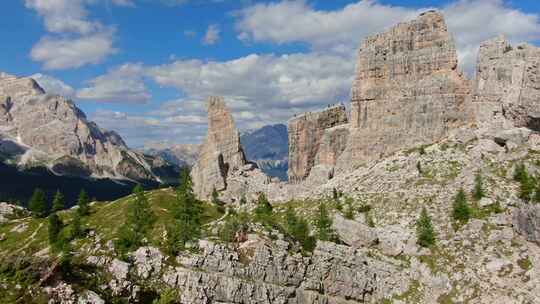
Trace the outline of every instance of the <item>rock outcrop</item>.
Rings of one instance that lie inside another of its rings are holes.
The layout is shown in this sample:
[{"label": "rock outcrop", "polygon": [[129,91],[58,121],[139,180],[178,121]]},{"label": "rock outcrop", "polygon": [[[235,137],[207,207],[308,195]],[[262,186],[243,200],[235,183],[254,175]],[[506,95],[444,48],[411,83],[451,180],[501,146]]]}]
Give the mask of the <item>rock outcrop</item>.
[{"label": "rock outcrop", "polygon": [[138,181],[159,181],[160,177],[153,171],[154,158],[150,159],[129,149],[119,135],[114,132],[101,129],[95,123],[88,121],[85,115],[72,101],[60,96],[46,94],[42,88],[31,78],[23,78],[2,74],[0,78],[0,157],[5,161],[25,167],[40,166],[44,165],[57,174],[87,177],[108,177]]},{"label": "rock outcrop", "polygon": [[474,91],[473,101],[477,103],[478,120],[490,122],[496,114],[502,115],[517,127],[526,127],[540,132],[540,48],[523,43],[513,48],[504,37],[500,36],[485,42],[481,44],[478,58]]},{"label": "rock outcrop", "polygon": [[519,208],[516,208],[514,211],[513,225],[516,232],[524,236],[528,241],[538,243],[536,244],[540,245],[540,205],[524,205]]},{"label": "rock outcrop", "polygon": [[288,121],[289,145],[289,162],[288,175],[290,183],[298,183],[306,179],[310,174],[312,168],[318,164],[322,164],[333,163],[333,161],[340,152],[343,140],[340,131],[331,130],[335,127],[347,124],[348,121],[345,107],[342,105],[336,105],[328,108],[320,112],[310,113],[305,113]]},{"label": "rock outcrop", "polygon": [[207,100],[208,104],[208,130],[206,138],[200,149],[199,157],[191,172],[194,186],[194,191],[197,196],[201,198],[206,198],[211,194],[213,190],[222,191],[227,189],[227,178],[234,171],[238,170],[247,164],[243,150],[240,143],[240,137],[232,116],[229,112],[222,97],[211,97]]},{"label": "rock outcrop", "polygon": [[369,37],[362,43],[358,55],[356,79],[353,84],[351,106],[351,131],[345,151],[338,162],[338,167],[344,171],[358,164],[390,154],[398,150],[436,141],[447,135],[449,130],[466,124],[472,120],[473,113],[469,98],[470,85],[458,70],[456,49],[452,38],[448,31],[442,14],[434,11],[428,11],[413,21],[396,25],[387,32]]}]

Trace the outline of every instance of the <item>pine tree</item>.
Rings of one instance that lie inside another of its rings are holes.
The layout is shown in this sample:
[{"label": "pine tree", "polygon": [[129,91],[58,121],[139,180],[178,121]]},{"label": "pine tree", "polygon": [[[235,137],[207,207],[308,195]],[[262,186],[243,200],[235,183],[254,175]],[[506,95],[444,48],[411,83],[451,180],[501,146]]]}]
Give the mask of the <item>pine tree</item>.
[{"label": "pine tree", "polygon": [[63,194],[59,191],[57,191],[54,197],[52,207],[52,211],[55,212],[63,210],[65,207],[65,202]]},{"label": "pine tree", "polygon": [[188,242],[198,239],[201,235],[202,229],[202,224],[203,208],[201,202],[195,198],[193,191],[191,178],[187,169],[183,169],[181,173],[180,183],[177,189],[176,198],[176,203],[171,210],[175,221],[167,227],[167,243],[168,251],[172,254],[176,254],[178,251],[183,250]]},{"label": "pine tree", "polygon": [[333,198],[334,200],[338,200],[339,196],[337,191],[336,188],[333,188]]},{"label": "pine tree", "polygon": [[63,224],[56,212],[54,212],[49,216],[48,221],[48,234],[49,242],[51,245],[55,245],[58,241],[60,232],[62,228]]},{"label": "pine tree", "polygon": [[80,215],[85,216],[89,214],[90,212],[89,199],[84,189],[80,192],[77,203],[78,207],[77,211]]},{"label": "pine tree", "polygon": [[462,187],[460,189],[454,199],[453,206],[453,211],[452,215],[454,219],[466,223],[470,218],[472,213],[470,208],[467,202],[465,193]]},{"label": "pine tree", "polygon": [[71,239],[74,239],[82,237],[84,233],[82,226],[82,216],[79,212],[75,212],[73,219],[71,223]]},{"label": "pine tree", "polygon": [[152,228],[155,221],[155,215],[152,210],[141,186],[137,185],[133,190],[134,198],[133,202],[129,203],[126,223],[121,227],[119,239],[117,243],[122,251],[134,249],[143,244],[142,241],[147,234]]},{"label": "pine tree", "polygon": [[483,179],[481,174],[479,173],[477,173],[475,177],[475,183],[474,188],[472,194],[473,199],[477,201],[478,201],[485,197],[485,191],[483,185]]},{"label": "pine tree", "polygon": [[45,192],[41,189],[37,188],[34,192],[28,204],[28,208],[32,213],[35,217],[45,217],[47,214],[47,208],[46,197]]},{"label": "pine tree", "polygon": [[333,222],[329,215],[328,211],[325,204],[321,203],[319,206],[316,217],[316,221],[315,225],[317,229],[317,236],[319,240],[326,241],[330,241],[333,237],[333,231],[331,227]]},{"label": "pine tree", "polygon": [[416,223],[417,242],[420,246],[425,247],[430,247],[434,245],[436,241],[436,235],[432,223],[431,219],[427,212],[426,208],[424,207],[421,212],[420,216]]}]

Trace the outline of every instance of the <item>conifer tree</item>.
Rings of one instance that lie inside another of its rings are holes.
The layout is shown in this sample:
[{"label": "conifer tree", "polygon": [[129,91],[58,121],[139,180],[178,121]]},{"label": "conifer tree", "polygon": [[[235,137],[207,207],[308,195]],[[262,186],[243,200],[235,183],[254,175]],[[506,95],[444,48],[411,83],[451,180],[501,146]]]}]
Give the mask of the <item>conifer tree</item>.
[{"label": "conifer tree", "polygon": [[128,206],[128,211],[126,223],[121,227],[119,239],[117,243],[121,249],[125,250],[134,249],[142,244],[142,241],[147,234],[152,228],[155,221],[155,215],[152,210],[141,186],[137,185],[133,190],[134,198],[133,202],[130,202]]},{"label": "conifer tree", "polygon": [[201,202],[197,200],[193,192],[191,178],[188,169],[183,169],[181,173],[180,183],[177,189],[176,198],[176,203],[171,210],[175,221],[167,227],[167,246],[168,250],[171,254],[175,254],[184,249],[187,243],[197,239],[201,236],[202,230],[202,224],[203,208]]},{"label": "conifer tree", "polygon": [[431,219],[427,212],[426,208],[424,207],[421,212],[420,216],[416,223],[417,242],[420,246],[425,247],[430,247],[434,245],[436,241],[436,235],[432,223]]},{"label": "conifer tree", "polygon": [[71,224],[71,239],[75,239],[80,237],[83,236],[84,232],[82,226],[82,216],[79,212],[75,212]]},{"label": "conifer tree", "polygon": [[58,241],[60,232],[62,228],[63,224],[56,212],[54,212],[49,216],[48,221],[48,234],[49,242],[51,245],[55,245]]},{"label": "conifer tree", "polygon": [[45,192],[41,189],[37,188],[34,192],[28,204],[28,208],[32,213],[35,217],[45,217],[47,214],[47,208],[46,197]]},{"label": "conifer tree", "polygon": [[52,207],[52,211],[55,212],[63,210],[65,207],[65,202],[63,194],[59,191],[57,191],[54,197]]},{"label": "conifer tree", "polygon": [[462,187],[460,189],[454,199],[452,215],[455,220],[467,223],[471,216],[471,210],[467,202],[465,193]]},{"label": "conifer tree", "polygon": [[479,173],[477,173],[475,177],[475,181],[474,188],[472,194],[473,199],[477,201],[478,201],[485,197],[485,191],[483,185],[483,179],[481,174]]},{"label": "conifer tree", "polygon": [[211,194],[212,202],[212,203],[216,205],[220,205],[221,203],[220,199],[219,198],[219,194],[215,187],[214,187]]},{"label": "conifer tree", "polygon": [[80,192],[77,203],[78,207],[77,211],[81,216],[85,216],[89,214],[90,212],[89,199],[84,189]]},{"label": "conifer tree", "polygon": [[320,240],[325,241],[329,241],[334,238],[333,231],[331,227],[333,222],[329,215],[327,208],[325,203],[320,203],[319,207],[317,212],[315,225],[317,230],[317,236]]}]

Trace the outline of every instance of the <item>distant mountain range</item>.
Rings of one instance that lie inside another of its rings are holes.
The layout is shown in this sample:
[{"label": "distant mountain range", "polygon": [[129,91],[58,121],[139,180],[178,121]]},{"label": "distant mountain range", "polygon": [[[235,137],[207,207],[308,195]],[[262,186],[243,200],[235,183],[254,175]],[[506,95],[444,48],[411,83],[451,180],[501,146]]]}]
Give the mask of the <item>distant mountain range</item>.
[{"label": "distant mountain range", "polygon": [[282,180],[287,181],[288,159],[288,136],[287,127],[283,124],[276,124],[262,127],[262,128],[241,133],[240,139],[246,155],[247,159],[256,162],[259,167],[269,176],[277,177]]}]

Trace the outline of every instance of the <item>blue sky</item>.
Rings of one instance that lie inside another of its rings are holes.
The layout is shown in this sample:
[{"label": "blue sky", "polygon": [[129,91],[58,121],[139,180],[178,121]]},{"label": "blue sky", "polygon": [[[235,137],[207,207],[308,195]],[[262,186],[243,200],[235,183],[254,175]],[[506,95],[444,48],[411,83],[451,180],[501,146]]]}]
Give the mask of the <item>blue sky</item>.
[{"label": "blue sky", "polygon": [[342,0],[320,1],[158,0],[20,0],[1,2],[0,35],[2,42],[1,71],[20,76],[34,76],[49,92],[68,95],[100,126],[118,131],[131,146],[140,146],[149,141],[167,141],[173,143],[195,143],[201,141],[206,129],[204,97],[215,94],[225,96],[241,129],[254,128],[270,123],[284,122],[295,113],[316,109],[331,103],[347,102],[354,70],[356,48],[366,35],[379,32],[397,22],[413,18],[426,8],[438,8],[444,13],[450,30],[455,38],[461,66],[470,76],[473,72],[479,42],[503,33],[514,43],[525,41],[538,45],[540,38],[540,1],[467,0],[445,1],[350,1]]}]

